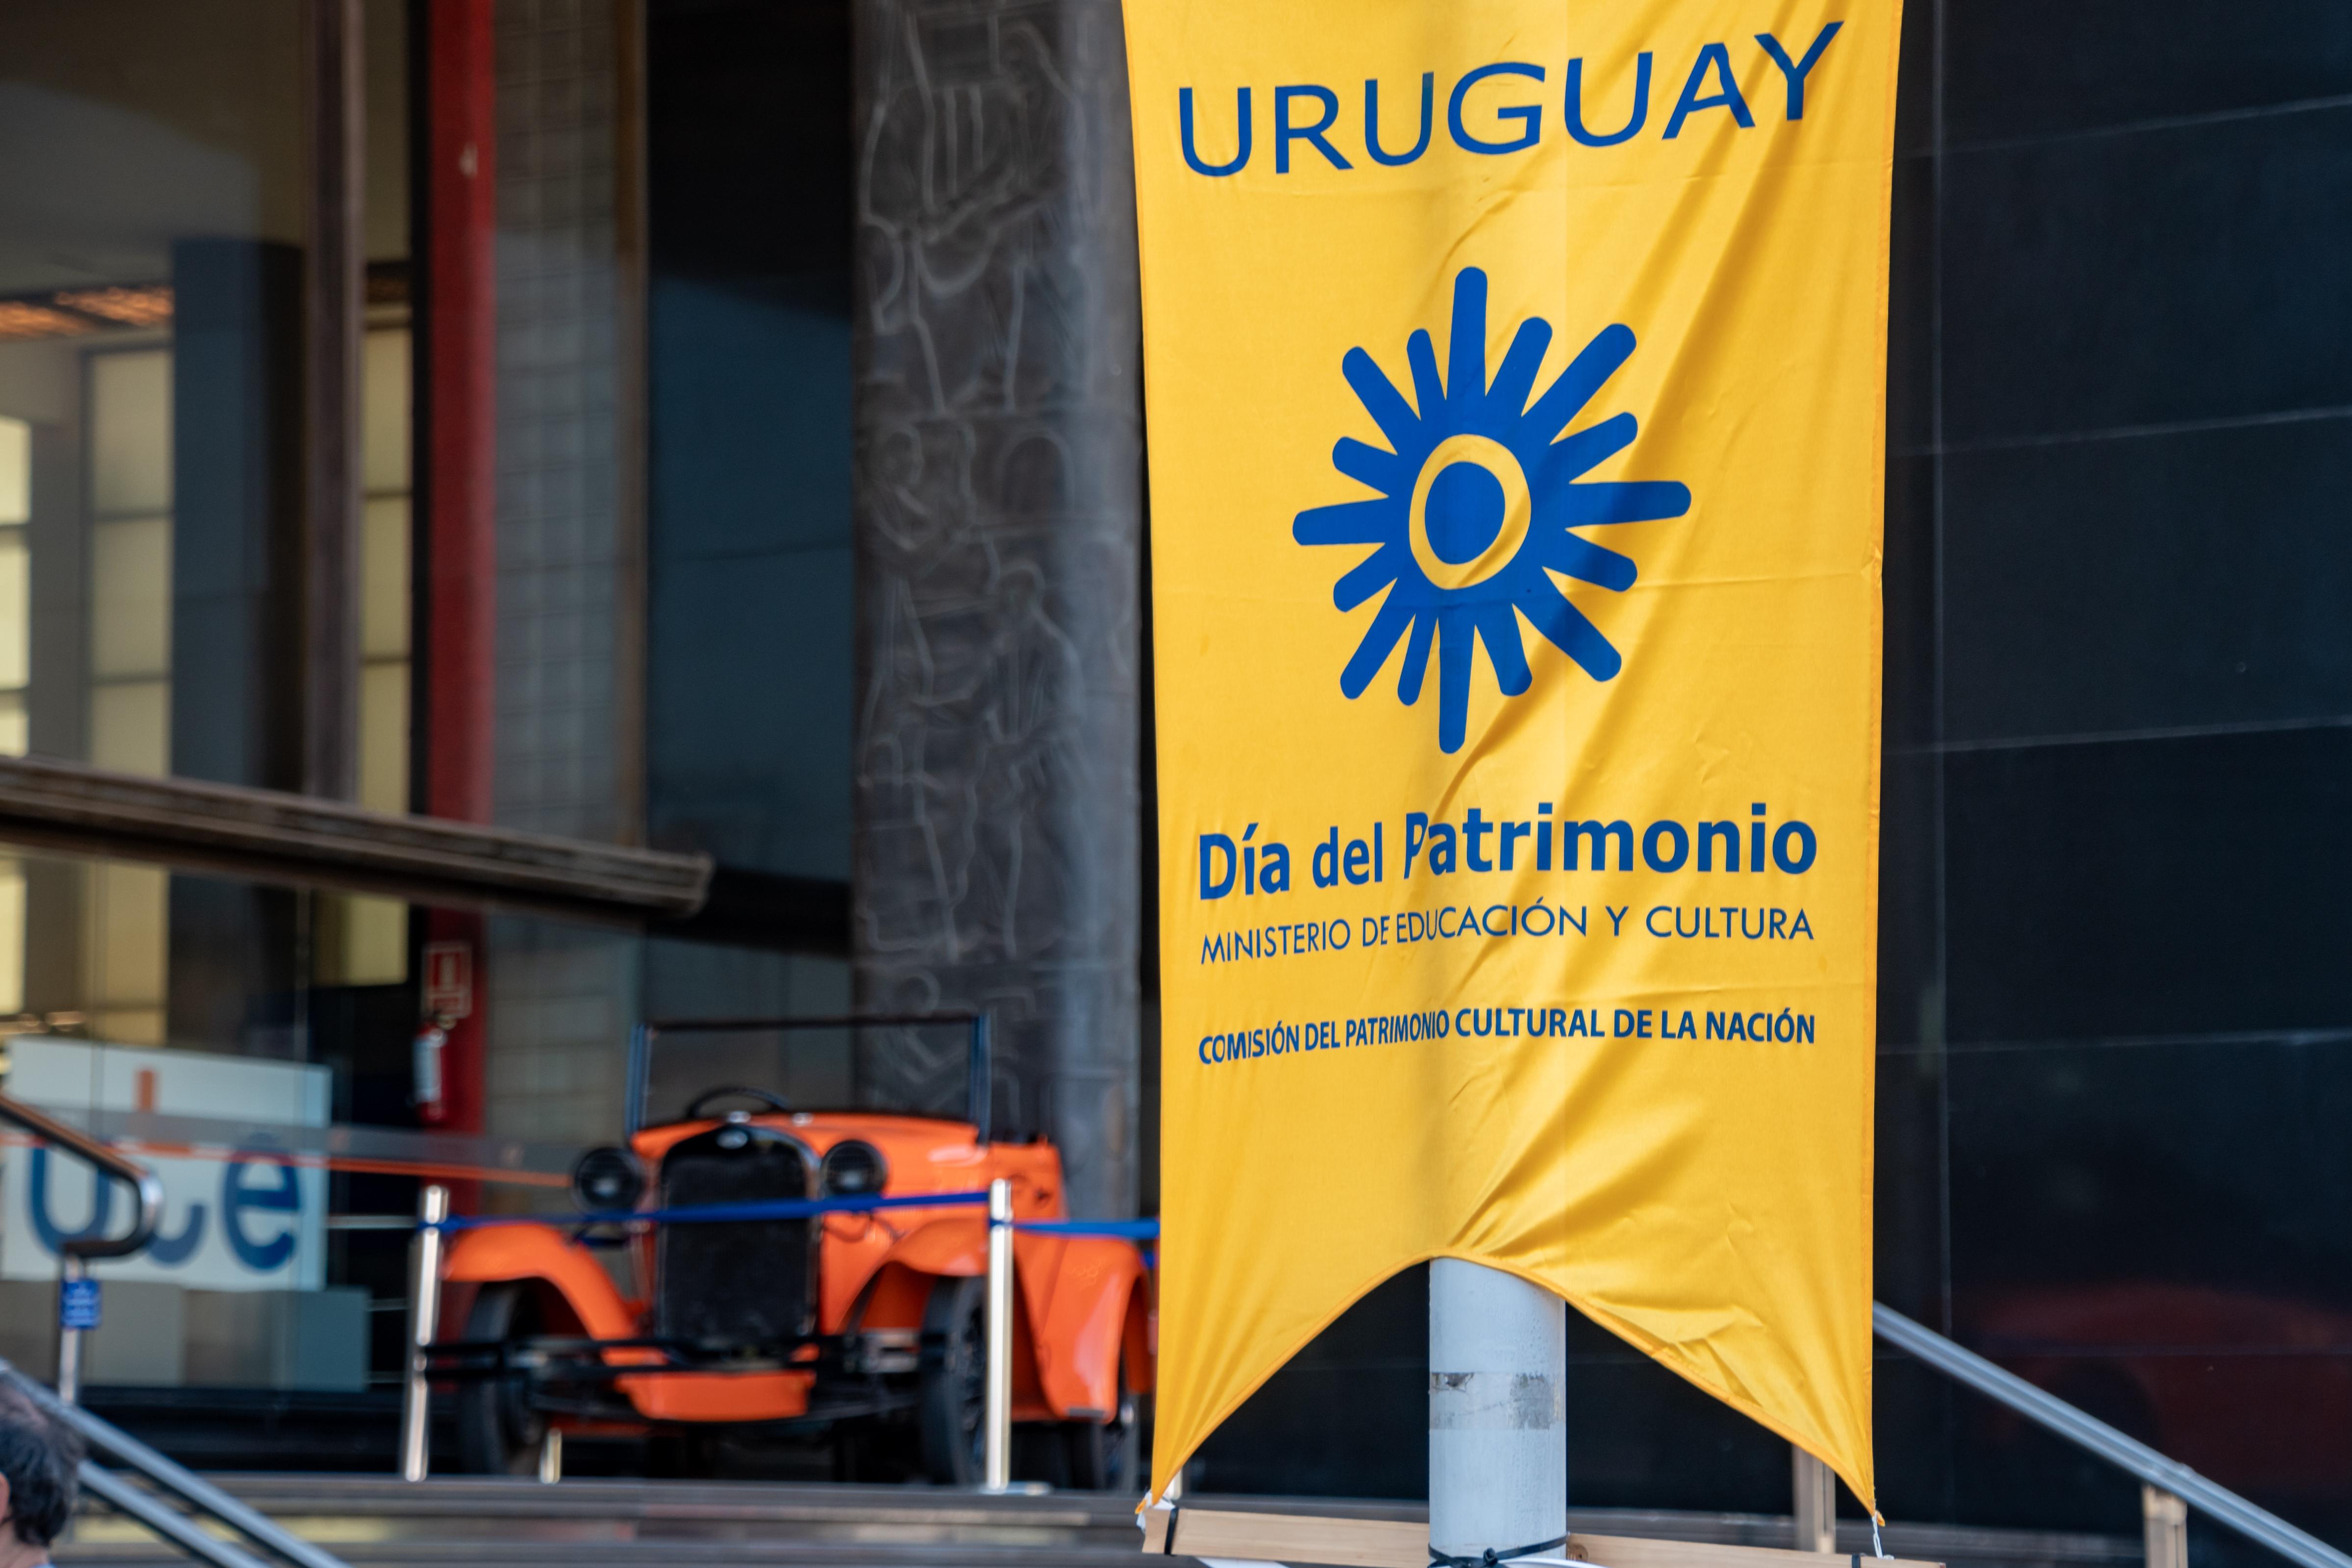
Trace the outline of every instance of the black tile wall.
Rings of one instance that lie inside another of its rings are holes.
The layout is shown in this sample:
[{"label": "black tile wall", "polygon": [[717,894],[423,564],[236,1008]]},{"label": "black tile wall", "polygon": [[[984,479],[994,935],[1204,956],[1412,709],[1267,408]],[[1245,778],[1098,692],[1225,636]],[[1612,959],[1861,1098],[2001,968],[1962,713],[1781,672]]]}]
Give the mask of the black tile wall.
[{"label": "black tile wall", "polygon": [[1913,0],[1906,14],[1942,12],[1945,21],[1948,134],[1953,146],[2078,132],[2153,120],[2250,111],[2352,93],[2352,11],[2336,0],[2265,0],[2252,5],[2135,0],[1969,0],[1937,6]]},{"label": "black tile wall", "polygon": [[[1963,1333],[1989,1343],[2128,1346],[2185,1344],[2244,1352],[2352,1348],[2352,1141],[2340,1136],[2344,1108],[2352,1105],[2352,1047],[2338,1038],[2214,1038],[2159,1047],[2051,1046],[1949,1056],[1954,1305]],[[2352,1426],[2337,1445],[2352,1475]]]},{"label": "black tile wall", "polygon": [[1937,652],[1939,563],[1936,537],[1937,465],[1930,457],[1890,456],[1885,471],[1886,508],[1883,579],[1885,657],[1882,723],[1887,746],[1908,751],[1938,739]]},{"label": "black tile wall", "polygon": [[[2179,727],[2339,719],[2352,714],[2352,637],[2346,636],[2346,607],[2352,603],[2352,548],[2347,548],[2346,496],[2352,495],[2352,418],[2329,417],[2275,425],[1957,454],[1945,465],[1948,523],[1942,558],[1947,639],[1945,739],[1963,742]],[[1890,656],[1898,616],[1916,613],[1893,598],[1897,539],[1890,535]]]},{"label": "black tile wall", "polygon": [[2352,963],[2347,963],[2343,889],[2352,874],[2352,729],[2332,728],[1965,753],[1947,759],[1945,865],[1949,1037],[1958,1042],[2033,1041],[2296,1029],[2352,1025]]},{"label": "black tile wall", "polygon": [[2352,106],[2132,135],[2034,143],[1948,155],[1944,161],[1943,268],[1946,441],[1958,445],[2352,405]]},{"label": "black tile wall", "polygon": [[1937,795],[1942,764],[1936,757],[1889,752],[1882,770],[1881,785],[1878,1037],[1883,1042],[1906,1046],[1941,1038],[1942,1026],[1940,923]]}]

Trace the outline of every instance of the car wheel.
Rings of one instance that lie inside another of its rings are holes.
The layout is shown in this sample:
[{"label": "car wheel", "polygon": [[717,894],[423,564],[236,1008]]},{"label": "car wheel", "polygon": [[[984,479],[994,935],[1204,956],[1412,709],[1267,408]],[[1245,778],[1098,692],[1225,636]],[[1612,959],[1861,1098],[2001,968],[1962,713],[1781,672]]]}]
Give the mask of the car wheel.
[{"label": "car wheel", "polygon": [[[530,1378],[519,1371],[461,1382],[457,1401],[460,1466],[467,1474],[534,1474],[547,1427],[546,1416],[530,1407]],[[495,1284],[482,1287],[467,1317],[465,1338],[472,1342],[501,1342],[512,1348],[532,1338],[541,1329],[539,1308],[528,1287],[519,1284]]]},{"label": "car wheel", "polygon": [[974,1277],[940,1279],[932,1289],[925,1314],[920,1369],[919,1421],[924,1471],[935,1484],[963,1487],[976,1486],[984,1479],[986,1361],[985,1279]]},{"label": "car wheel", "polygon": [[1139,1489],[1143,1486],[1144,1418],[1143,1401],[1129,1390],[1123,1354],[1118,1374],[1116,1407],[1109,1421],[1076,1420],[1063,1423],[1066,1473],[1071,1486],[1079,1489],[1124,1493]]}]

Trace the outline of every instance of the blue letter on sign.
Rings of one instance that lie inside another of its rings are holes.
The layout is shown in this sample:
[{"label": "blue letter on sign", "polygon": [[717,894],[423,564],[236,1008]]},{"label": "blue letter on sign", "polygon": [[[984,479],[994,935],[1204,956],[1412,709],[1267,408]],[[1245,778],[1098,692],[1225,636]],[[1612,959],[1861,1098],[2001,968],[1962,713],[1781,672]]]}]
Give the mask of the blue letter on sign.
[{"label": "blue letter on sign", "polygon": [[[1305,141],[1318,150],[1334,167],[1345,171],[1352,166],[1330,143],[1325,135],[1338,119],[1339,104],[1336,93],[1328,88],[1314,85],[1278,86],[1276,90],[1276,173],[1286,174],[1290,168],[1290,145],[1293,141]],[[1293,125],[1290,105],[1302,97],[1320,105],[1321,113],[1312,125]]]},{"label": "blue letter on sign", "polygon": [[[296,1171],[280,1160],[231,1159],[224,1170],[221,1205],[225,1234],[236,1257],[247,1268],[257,1272],[271,1272],[282,1268],[294,1251],[297,1226],[289,1224],[277,1236],[258,1242],[247,1234],[243,1216],[249,1210],[292,1215],[299,1212],[300,1197]],[[247,1186],[248,1174],[265,1170],[276,1172],[275,1184]]]},{"label": "blue letter on sign", "polygon": [[63,1243],[68,1239],[84,1239],[103,1235],[109,1226],[112,1198],[112,1183],[94,1178],[89,1220],[79,1231],[65,1232],[49,1213],[49,1178],[48,1150],[37,1145],[30,1152],[27,1194],[28,1210],[37,1237],[46,1250],[54,1256],[61,1254]]},{"label": "blue letter on sign", "polygon": [[[1702,47],[1664,133],[1664,139],[1677,139],[1686,118],[1696,110],[1711,108],[1728,108],[1741,129],[1753,128],[1754,121],[1732,73],[1726,47],[1720,43],[1710,43]],[[1701,88],[1711,67],[1722,90],[1701,96]]]},{"label": "blue letter on sign", "polygon": [[1234,157],[1224,164],[1212,165],[1203,162],[1196,151],[1192,89],[1180,89],[1180,131],[1182,153],[1189,166],[1196,173],[1213,177],[1234,174],[1246,165],[1252,151],[1251,91],[1246,86],[1237,89],[1238,149]]},{"label": "blue letter on sign", "polygon": [[1587,147],[1604,147],[1618,144],[1633,137],[1646,121],[1653,57],[1647,50],[1637,55],[1633,103],[1626,125],[1619,131],[1603,133],[1586,129],[1581,100],[1583,59],[1570,60],[1566,80],[1565,120],[1571,140]]},{"label": "blue letter on sign", "polygon": [[[1199,838],[1200,868],[1200,897],[1204,900],[1222,899],[1231,893],[1236,871],[1234,844],[1228,836],[1221,834],[1203,834]],[[1216,869],[1216,858],[1221,853],[1223,858],[1222,872]]]},{"label": "blue letter on sign", "polygon": [[1449,100],[1449,128],[1454,140],[1465,150],[1482,154],[1502,154],[1524,150],[1536,144],[1539,134],[1540,106],[1532,105],[1503,107],[1495,110],[1497,120],[1518,120],[1524,133],[1509,141],[1487,141],[1470,135],[1464,123],[1464,108],[1467,91],[1480,80],[1498,75],[1518,76],[1542,82],[1546,74],[1541,67],[1527,63],[1505,62],[1483,66],[1465,75],[1454,89]]},{"label": "blue letter on sign", "polygon": [[1787,120],[1794,121],[1803,118],[1806,80],[1831,40],[1842,27],[1842,22],[1832,21],[1827,25],[1801,60],[1793,63],[1784,48],[1771,34],[1758,34],[1758,41],[1782,72],[1787,81]]}]

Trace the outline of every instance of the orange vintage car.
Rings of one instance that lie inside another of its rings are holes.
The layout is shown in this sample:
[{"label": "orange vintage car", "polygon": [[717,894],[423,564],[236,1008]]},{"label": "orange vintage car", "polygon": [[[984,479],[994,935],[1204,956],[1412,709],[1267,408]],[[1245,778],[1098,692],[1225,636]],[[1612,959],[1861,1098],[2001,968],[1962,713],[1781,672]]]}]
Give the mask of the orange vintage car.
[{"label": "orange vintage car", "polygon": [[[1007,1178],[1017,1220],[1065,1217],[1061,1158],[1050,1143],[991,1139],[987,1022],[983,1016],[734,1021],[643,1026],[633,1038],[625,1141],[583,1155],[572,1182],[583,1221],[492,1225],[456,1232],[442,1270],[446,1335],[432,1358],[436,1377],[455,1382],[462,1462],[476,1473],[529,1470],[549,1431],[647,1435],[668,1469],[702,1469],[719,1433],[823,1433],[842,1455],[898,1454],[903,1467],[941,1484],[977,1484],[984,1448],[986,1210],[971,1203],[922,1205],[926,1194],[970,1194]],[[1023,1470],[1068,1486],[1130,1490],[1141,1484],[1138,1406],[1152,1386],[1153,1282],[1137,1247],[1121,1238],[1017,1232],[1012,1409]],[[743,1068],[743,1039],[943,1024],[969,1029],[971,1093],[962,1120],[889,1111],[838,1069],[815,1088],[850,1108],[798,1103],[782,1088],[742,1082],[676,1092],[676,1115],[646,1115],[658,1047],[721,1039],[738,1042],[728,1066]],[[627,1214],[820,1199],[893,1201],[877,1212],[667,1223],[629,1221]]]}]

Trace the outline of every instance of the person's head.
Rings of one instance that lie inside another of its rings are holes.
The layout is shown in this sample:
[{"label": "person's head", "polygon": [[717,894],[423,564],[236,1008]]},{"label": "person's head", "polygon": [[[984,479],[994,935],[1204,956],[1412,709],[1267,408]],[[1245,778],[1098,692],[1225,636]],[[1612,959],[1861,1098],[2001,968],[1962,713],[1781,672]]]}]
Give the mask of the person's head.
[{"label": "person's head", "polygon": [[0,1378],[0,1567],[45,1562],[49,1545],[65,1527],[76,1503],[80,1446],[77,1434],[32,1401],[11,1382]]}]

